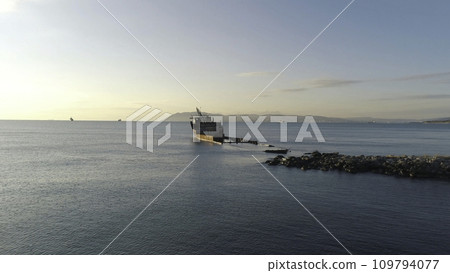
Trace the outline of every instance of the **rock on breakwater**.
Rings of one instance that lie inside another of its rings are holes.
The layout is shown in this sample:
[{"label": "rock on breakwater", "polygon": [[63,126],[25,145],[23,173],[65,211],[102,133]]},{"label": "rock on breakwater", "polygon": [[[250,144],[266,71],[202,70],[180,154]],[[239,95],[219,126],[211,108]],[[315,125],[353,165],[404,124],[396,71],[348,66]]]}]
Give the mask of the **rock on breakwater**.
[{"label": "rock on breakwater", "polygon": [[334,170],[343,171],[350,173],[361,173],[368,172],[396,176],[402,177],[423,178],[435,178],[444,179],[450,181],[450,156],[395,156],[391,155],[383,156],[367,156],[363,155],[357,156],[344,155],[337,153],[322,153],[315,151],[298,157],[292,156],[287,158],[281,155],[279,155],[265,162],[270,165],[283,165],[287,167],[296,167],[305,170],[312,169],[326,171]]}]

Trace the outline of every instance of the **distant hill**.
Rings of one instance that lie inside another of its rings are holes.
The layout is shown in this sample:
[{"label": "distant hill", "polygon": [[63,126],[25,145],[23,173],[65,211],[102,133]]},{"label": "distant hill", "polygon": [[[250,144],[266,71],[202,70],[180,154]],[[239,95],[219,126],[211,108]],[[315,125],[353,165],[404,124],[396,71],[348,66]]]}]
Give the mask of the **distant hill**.
[{"label": "distant hill", "polygon": [[356,122],[378,123],[404,123],[417,122],[420,120],[414,119],[387,119],[368,117],[356,117],[354,118],[347,118],[350,120]]},{"label": "distant hill", "polygon": [[[168,121],[175,121],[173,122],[182,121],[188,121],[191,116],[193,115],[197,115],[197,113],[195,112],[182,112],[180,113],[176,113],[172,115],[172,116],[168,118]],[[347,122],[351,122],[353,121],[345,119],[337,118],[332,118],[320,116],[313,116],[317,123],[318,122],[329,122],[340,123]],[[237,122],[243,122],[242,118],[240,117],[245,116],[251,117],[249,118],[254,121],[260,116],[266,116],[266,118],[265,122],[269,122],[270,121],[269,117],[272,116],[276,116],[276,115],[280,116],[280,114],[265,114],[261,115],[249,114],[240,114],[235,116],[237,116]],[[213,116],[223,116],[225,123],[228,119],[229,115],[224,115],[217,113],[206,113],[205,111],[205,114]],[[298,120],[301,121],[304,119],[304,116],[298,116]]]},{"label": "distant hill", "polygon": [[423,123],[438,123],[449,124],[450,122],[450,117],[446,117],[448,118],[442,118],[431,120],[423,121]]},{"label": "distant hill", "polygon": [[[337,118],[321,116],[313,116],[316,122],[321,123],[401,123],[416,122],[420,122],[419,120],[409,119],[383,119],[367,117],[347,118]],[[193,115],[197,115],[197,112],[180,112],[172,115],[167,121],[179,122],[180,121],[189,121],[189,118]],[[249,114],[239,114],[237,120],[238,122],[242,122],[241,116],[248,116],[254,121],[261,115]],[[228,115],[223,115],[219,113],[209,113],[205,112],[205,114],[219,116],[223,116],[225,123],[228,119]],[[262,114],[267,116],[265,122],[269,122],[269,116],[280,116],[280,114],[269,114]],[[298,122],[303,121],[305,115],[298,115]]]}]

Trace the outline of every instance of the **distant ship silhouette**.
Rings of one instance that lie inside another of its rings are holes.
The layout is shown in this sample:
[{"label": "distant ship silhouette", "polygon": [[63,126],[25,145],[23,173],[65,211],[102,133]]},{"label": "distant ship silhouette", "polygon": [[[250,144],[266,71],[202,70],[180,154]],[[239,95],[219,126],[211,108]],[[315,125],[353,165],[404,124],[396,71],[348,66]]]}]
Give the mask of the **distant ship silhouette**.
[{"label": "distant ship silhouette", "polygon": [[75,120],[71,117],[70,116],[70,121],[74,121]]}]

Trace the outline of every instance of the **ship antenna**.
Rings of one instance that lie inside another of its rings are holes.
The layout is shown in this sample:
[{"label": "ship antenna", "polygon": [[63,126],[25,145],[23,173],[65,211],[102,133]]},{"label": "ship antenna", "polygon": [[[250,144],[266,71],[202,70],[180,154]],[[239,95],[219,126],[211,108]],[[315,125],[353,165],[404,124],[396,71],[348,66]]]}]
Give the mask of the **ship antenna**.
[{"label": "ship antenna", "polygon": [[197,106],[196,109],[196,110],[199,116],[203,116],[201,112],[198,108]]}]

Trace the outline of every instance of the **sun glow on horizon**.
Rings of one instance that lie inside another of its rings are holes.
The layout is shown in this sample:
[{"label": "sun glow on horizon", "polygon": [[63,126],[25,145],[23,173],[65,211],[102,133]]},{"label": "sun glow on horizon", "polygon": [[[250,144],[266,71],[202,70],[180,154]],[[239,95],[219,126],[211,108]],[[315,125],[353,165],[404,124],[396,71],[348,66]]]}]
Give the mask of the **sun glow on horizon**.
[{"label": "sun glow on horizon", "polygon": [[[192,111],[197,106],[203,106],[207,111],[225,114],[255,114],[272,113],[304,115],[308,114],[340,118],[357,117],[429,119],[450,116],[450,67],[450,38],[442,37],[442,28],[449,19],[450,6],[444,0],[431,7],[425,3],[411,3],[407,9],[420,11],[423,17],[437,19],[419,21],[410,13],[404,14],[404,20],[399,20],[397,14],[405,7],[392,2],[381,5],[375,1],[362,1],[353,6],[294,63],[253,103],[250,102],[277,74],[345,5],[347,1],[317,1],[309,0],[281,5],[270,2],[247,2],[243,4],[211,2],[180,2],[176,5],[156,0],[150,4],[144,1],[108,1],[108,7],[119,19],[201,102],[196,102],[169,73],[95,1],[5,0],[0,3],[0,119],[54,119],[65,120],[72,116],[79,120],[113,120],[122,119],[143,105],[150,105],[171,113]],[[384,12],[383,20],[379,21],[379,12]],[[440,42],[424,43],[423,36],[428,41]],[[373,40],[381,35],[384,39]]]}]

